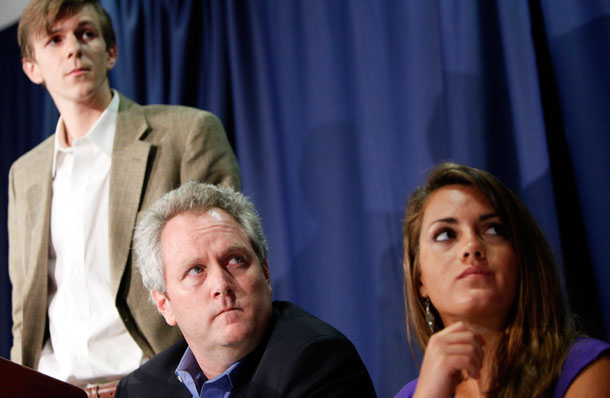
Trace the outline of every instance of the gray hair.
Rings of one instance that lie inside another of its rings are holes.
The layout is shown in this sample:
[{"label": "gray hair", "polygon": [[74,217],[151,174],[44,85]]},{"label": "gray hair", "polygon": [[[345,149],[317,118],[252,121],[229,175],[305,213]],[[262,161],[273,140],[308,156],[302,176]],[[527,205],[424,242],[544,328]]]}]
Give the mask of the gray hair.
[{"label": "gray hair", "polygon": [[223,187],[197,182],[189,182],[176,189],[167,193],[157,200],[145,213],[135,229],[134,246],[137,267],[141,275],[144,286],[151,291],[166,292],[161,246],[161,235],[166,224],[174,217],[182,213],[197,213],[216,208],[223,210],[233,217],[240,225],[248,237],[262,266],[267,257],[268,248],[261,224],[261,220],[252,203],[242,194],[229,187]]}]

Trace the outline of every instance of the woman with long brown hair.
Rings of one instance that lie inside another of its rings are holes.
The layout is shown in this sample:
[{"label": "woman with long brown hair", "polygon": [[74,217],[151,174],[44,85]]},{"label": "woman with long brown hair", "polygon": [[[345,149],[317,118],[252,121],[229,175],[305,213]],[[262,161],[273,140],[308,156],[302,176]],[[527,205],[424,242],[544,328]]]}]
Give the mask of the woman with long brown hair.
[{"label": "woman with long brown hair", "polygon": [[452,163],[443,163],[433,169],[424,186],[417,188],[407,204],[403,225],[405,302],[407,315],[407,330],[410,341],[416,340],[425,351],[419,377],[405,386],[398,394],[398,398],[414,397],[435,398],[484,396],[494,397],[610,397],[610,343],[578,335],[564,301],[556,265],[547,241],[525,205],[503,184],[488,172]]}]

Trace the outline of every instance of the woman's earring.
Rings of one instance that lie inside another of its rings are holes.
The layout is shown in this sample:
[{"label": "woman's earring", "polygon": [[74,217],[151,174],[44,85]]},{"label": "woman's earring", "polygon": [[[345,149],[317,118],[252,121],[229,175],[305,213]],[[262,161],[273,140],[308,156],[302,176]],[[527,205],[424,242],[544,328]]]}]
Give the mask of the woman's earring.
[{"label": "woman's earring", "polygon": [[435,317],[430,308],[431,304],[429,297],[424,298],[425,308],[425,313],[426,321],[430,330],[432,334],[435,332]]}]

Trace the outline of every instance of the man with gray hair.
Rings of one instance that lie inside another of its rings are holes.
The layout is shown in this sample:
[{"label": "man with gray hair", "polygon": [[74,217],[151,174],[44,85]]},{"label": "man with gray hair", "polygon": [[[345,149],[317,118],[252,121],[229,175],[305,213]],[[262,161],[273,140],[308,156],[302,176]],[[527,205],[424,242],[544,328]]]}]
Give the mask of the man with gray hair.
[{"label": "man with gray hair", "polygon": [[121,380],[116,397],[309,397],[374,397],[375,393],[370,377],[353,344],[337,330],[291,303],[278,301],[272,302],[266,243],[260,220],[251,202],[240,193],[228,188],[192,182],[164,195],[145,213],[135,231],[135,246],[138,269],[154,303],[169,325],[178,325],[186,341],[175,344]]}]

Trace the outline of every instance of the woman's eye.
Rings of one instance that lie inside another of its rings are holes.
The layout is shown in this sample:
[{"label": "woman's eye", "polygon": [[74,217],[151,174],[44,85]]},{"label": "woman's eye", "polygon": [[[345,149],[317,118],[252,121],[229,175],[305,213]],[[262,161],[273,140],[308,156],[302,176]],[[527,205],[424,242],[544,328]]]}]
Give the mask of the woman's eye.
[{"label": "woman's eye", "polygon": [[455,237],[455,232],[449,229],[444,229],[439,231],[434,235],[434,240],[439,242],[446,241],[447,241]]},{"label": "woman's eye", "polygon": [[502,224],[496,223],[487,227],[485,231],[486,234],[497,236],[506,236],[504,227]]}]

